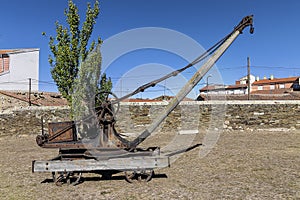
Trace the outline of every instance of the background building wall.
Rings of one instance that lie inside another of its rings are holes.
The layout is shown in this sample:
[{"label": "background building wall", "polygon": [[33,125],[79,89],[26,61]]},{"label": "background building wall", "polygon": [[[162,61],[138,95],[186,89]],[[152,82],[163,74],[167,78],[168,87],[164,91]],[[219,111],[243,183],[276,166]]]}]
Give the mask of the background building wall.
[{"label": "background building wall", "polygon": [[9,72],[4,74],[0,75],[0,90],[9,90],[28,91],[29,85],[29,78],[30,78],[36,81],[31,86],[31,90],[34,91],[38,91],[38,87],[39,73],[39,49],[33,49],[31,50],[25,50],[21,52],[10,53],[9,56],[10,61],[9,62],[10,65]]}]

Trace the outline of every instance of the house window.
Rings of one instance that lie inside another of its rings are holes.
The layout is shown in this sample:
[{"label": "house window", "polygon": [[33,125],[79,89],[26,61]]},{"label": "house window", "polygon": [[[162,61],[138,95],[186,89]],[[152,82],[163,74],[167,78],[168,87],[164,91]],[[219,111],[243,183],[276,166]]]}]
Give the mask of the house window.
[{"label": "house window", "polygon": [[270,90],[274,90],[275,89],[275,85],[270,85]]},{"label": "house window", "polygon": [[258,90],[263,90],[263,86],[258,86]]},{"label": "house window", "polygon": [[9,56],[6,54],[0,54],[0,73],[3,73],[9,71]]},{"label": "house window", "polygon": [[284,84],[280,84],[279,87],[281,89],[285,88],[285,85]]}]

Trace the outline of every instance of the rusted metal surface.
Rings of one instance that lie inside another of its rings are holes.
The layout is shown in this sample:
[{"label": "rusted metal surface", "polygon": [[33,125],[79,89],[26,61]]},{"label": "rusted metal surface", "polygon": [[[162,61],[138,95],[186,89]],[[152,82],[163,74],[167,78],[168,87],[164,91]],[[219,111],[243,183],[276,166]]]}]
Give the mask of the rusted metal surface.
[{"label": "rusted metal surface", "polygon": [[[48,128],[49,136],[48,141],[51,142],[63,142],[76,141],[77,139],[76,131],[75,128],[73,120],[68,122],[62,122],[48,123]],[[63,132],[63,134],[59,134],[62,132]]]}]

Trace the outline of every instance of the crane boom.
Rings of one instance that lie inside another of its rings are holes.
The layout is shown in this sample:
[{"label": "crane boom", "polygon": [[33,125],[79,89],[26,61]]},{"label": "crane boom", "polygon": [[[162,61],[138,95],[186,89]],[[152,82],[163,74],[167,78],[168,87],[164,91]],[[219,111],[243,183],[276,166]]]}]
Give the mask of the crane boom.
[{"label": "crane boom", "polygon": [[129,148],[134,148],[148,137],[151,135],[151,134],[164,120],[175,108],[185,97],[199,82],[223,54],[227,49],[242,32],[245,27],[250,26],[250,33],[253,33],[253,16],[251,15],[243,18],[241,22],[236,26],[232,32],[228,37],[219,47],[214,53],[203,65],[193,76],[170,102],[161,115],[152,122],[140,135],[129,144]]}]

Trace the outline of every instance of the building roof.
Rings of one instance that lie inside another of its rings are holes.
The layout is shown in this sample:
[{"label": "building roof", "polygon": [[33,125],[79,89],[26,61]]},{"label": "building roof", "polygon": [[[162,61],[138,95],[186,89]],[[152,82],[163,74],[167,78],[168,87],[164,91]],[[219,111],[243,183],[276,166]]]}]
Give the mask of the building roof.
[{"label": "building roof", "polygon": [[235,85],[230,85],[226,86],[222,85],[212,85],[206,86],[201,89],[200,88],[200,92],[211,91],[228,90],[243,88],[247,88],[247,84],[237,84]]},{"label": "building roof", "polygon": [[228,89],[237,89],[242,88],[246,88],[249,86],[246,84],[237,84],[235,85],[230,85],[225,88]]},{"label": "building roof", "polygon": [[136,102],[134,103],[139,102],[159,102],[159,100],[145,99],[126,99],[121,102]]},{"label": "building roof", "polygon": [[22,48],[18,49],[0,49],[0,54],[6,54],[21,53],[35,51],[39,51],[39,48]]},{"label": "building roof", "polygon": [[293,89],[291,88],[282,88],[282,89],[266,90],[262,90],[252,91],[251,94],[267,94],[265,95],[272,94],[285,94],[293,92]]},{"label": "building roof", "polygon": [[299,80],[299,77],[290,77],[288,78],[279,78],[269,79],[265,79],[257,81],[256,81],[251,85],[263,85],[268,84],[283,83],[289,83],[297,81],[298,78]]},{"label": "building roof", "polygon": [[0,50],[0,54],[7,54],[13,52],[13,50]]},{"label": "building roof", "polygon": [[[164,95],[151,99],[143,99],[139,98],[127,99],[123,100],[123,102],[157,102],[168,101],[172,100],[175,96],[165,96]],[[186,97],[181,101],[193,101],[195,100],[187,97]]]},{"label": "building roof", "polygon": [[200,92],[210,91],[215,90],[215,91],[218,90],[225,90],[226,86],[222,85],[209,85],[207,86],[206,86],[200,89]]}]

